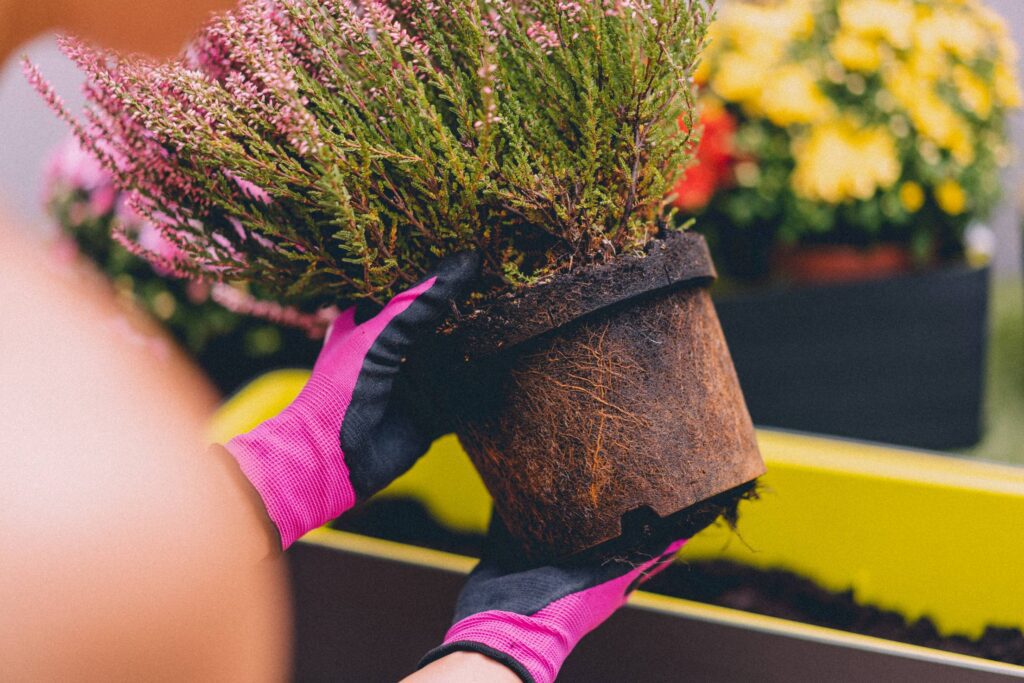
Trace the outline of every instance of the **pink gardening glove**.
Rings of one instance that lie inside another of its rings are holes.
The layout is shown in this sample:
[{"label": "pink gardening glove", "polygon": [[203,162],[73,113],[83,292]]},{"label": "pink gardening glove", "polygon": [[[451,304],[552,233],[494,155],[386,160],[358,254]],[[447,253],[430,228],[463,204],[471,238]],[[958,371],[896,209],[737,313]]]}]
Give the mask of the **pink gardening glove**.
[{"label": "pink gardening glove", "polygon": [[477,275],[480,260],[473,254],[460,254],[443,260],[432,276],[394,298],[374,317],[357,325],[355,308],[344,311],[332,325],[306,386],[284,411],[247,433],[232,439],[226,447],[261,497],[268,514],[278,530],[283,548],[372,495],[410,468],[444,430],[428,401],[413,394],[401,369],[406,355],[425,337],[433,334],[454,301]]},{"label": "pink gardening glove", "polygon": [[564,661],[579,641],[622,606],[632,590],[668,565],[687,540],[653,543],[654,551],[636,551],[618,560],[524,568],[513,543],[499,520],[494,516],[484,557],[471,574],[458,599],[454,624],[449,630],[442,645],[427,654],[420,664],[420,668],[455,651],[473,651],[486,655],[510,668],[527,683],[549,683],[555,679]]}]

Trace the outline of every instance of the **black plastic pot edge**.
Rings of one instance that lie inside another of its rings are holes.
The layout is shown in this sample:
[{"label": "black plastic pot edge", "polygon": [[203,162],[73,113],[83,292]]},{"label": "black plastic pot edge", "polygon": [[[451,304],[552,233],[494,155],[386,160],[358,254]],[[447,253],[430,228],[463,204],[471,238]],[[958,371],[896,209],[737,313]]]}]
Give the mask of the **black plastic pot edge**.
[{"label": "black plastic pot edge", "polygon": [[[531,340],[554,332],[597,313],[687,286],[707,286],[718,276],[703,235],[690,232],[677,232],[651,242],[642,256],[621,255],[607,263],[570,273],[559,273],[547,280],[483,303],[480,309],[449,321],[454,328],[450,338],[468,358],[484,358],[496,353],[507,351]],[[602,291],[600,286],[615,278],[614,292]],[[543,318],[531,316],[533,308],[544,312]],[[560,306],[549,305],[553,299],[559,300]]]}]

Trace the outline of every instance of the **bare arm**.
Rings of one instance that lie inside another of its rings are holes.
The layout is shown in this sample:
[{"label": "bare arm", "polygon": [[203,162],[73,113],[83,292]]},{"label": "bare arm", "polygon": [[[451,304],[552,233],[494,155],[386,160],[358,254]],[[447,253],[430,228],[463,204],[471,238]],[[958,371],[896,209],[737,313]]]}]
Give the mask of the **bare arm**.
[{"label": "bare arm", "polygon": [[232,462],[207,450],[202,429],[216,397],[196,371],[176,353],[155,355],[124,329],[123,318],[100,283],[66,276],[11,236],[8,228],[0,221],[0,416],[4,435],[0,445],[0,544],[5,549],[0,571],[0,656],[6,674],[17,680],[148,680],[170,676],[186,680],[284,680],[290,624],[282,563],[257,502]]},{"label": "bare arm", "polygon": [[473,652],[456,652],[436,661],[404,679],[403,683],[519,683],[521,679],[509,669],[496,661],[481,654]]},{"label": "bare arm", "polygon": [[[0,441],[0,544],[11,550],[0,565],[0,660],[14,679],[143,680],[170,676],[181,679],[267,681],[286,680],[291,621],[279,540],[258,497],[225,450],[205,448],[204,425],[217,398],[196,371],[179,355],[155,356],[125,331],[120,311],[101,282],[67,274],[17,239],[0,223],[0,414],[4,415],[5,438]],[[455,652],[409,677],[415,683],[488,681],[513,683],[520,679],[501,663],[472,652]],[[144,319],[133,323],[146,333]]]}]

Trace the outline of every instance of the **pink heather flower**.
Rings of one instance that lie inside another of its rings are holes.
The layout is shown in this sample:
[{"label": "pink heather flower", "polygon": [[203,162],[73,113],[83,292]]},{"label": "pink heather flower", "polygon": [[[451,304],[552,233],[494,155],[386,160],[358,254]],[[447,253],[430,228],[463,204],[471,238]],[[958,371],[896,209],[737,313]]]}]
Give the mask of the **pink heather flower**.
[{"label": "pink heather flower", "polygon": [[558,4],[558,10],[563,13],[568,21],[575,22],[583,11],[583,6],[575,0],[561,0]]},{"label": "pink heather flower", "polygon": [[124,226],[133,232],[138,232],[139,227],[146,222],[144,218],[135,211],[131,204],[130,198],[128,194],[123,193],[118,196],[116,201],[114,210],[115,218]]},{"label": "pink heather flower", "polygon": [[229,217],[228,220],[234,229],[237,235],[242,242],[251,239],[264,248],[269,249],[275,246],[273,242],[260,234],[252,232],[247,232],[243,227],[240,221],[234,217]]},{"label": "pink heather flower", "polygon": [[84,150],[75,138],[69,137],[50,155],[45,168],[44,179],[49,186],[58,183],[67,187],[89,193],[99,188],[112,185],[112,177],[93,156]]},{"label": "pink heather flower", "polygon": [[138,245],[149,254],[156,255],[157,259],[147,257],[155,272],[163,276],[173,275],[177,268],[168,268],[168,264],[174,264],[184,260],[184,256],[180,249],[165,237],[159,228],[149,221],[144,221],[139,228],[135,240]]},{"label": "pink heather flower", "polygon": [[156,273],[164,277],[189,278],[189,262],[187,257],[177,244],[166,236],[170,229],[159,225],[155,222],[141,215],[135,206],[131,193],[121,193],[117,199],[114,210],[116,221],[111,233],[112,238],[132,254],[146,260]]},{"label": "pink heather flower", "polygon": [[265,190],[254,183],[241,178],[231,171],[225,170],[223,174],[236,183],[243,194],[244,195],[260,203],[269,204],[273,201],[270,196]]},{"label": "pink heather flower", "polygon": [[557,32],[550,28],[540,21],[536,21],[528,27],[526,32],[528,37],[543,49],[549,53],[553,50],[560,47],[561,43]]},{"label": "pink heather flower", "polygon": [[119,193],[111,178],[110,182],[95,189],[89,196],[89,209],[93,216],[104,216],[114,209]]},{"label": "pink heather flower", "polygon": [[[560,263],[603,234],[605,223],[632,237],[616,241],[615,248],[631,248],[646,235],[661,192],[646,190],[639,207],[613,215],[610,202],[582,201],[589,182],[563,183],[564,170],[548,164],[562,148],[564,131],[578,130],[571,106],[559,120],[560,94],[534,93],[531,77],[556,49],[589,49],[589,41],[574,41],[603,10],[624,18],[647,12],[650,0],[602,0],[595,6],[573,0],[242,0],[236,9],[213,19],[181,57],[166,64],[95,49],[73,39],[61,39],[61,49],[85,74],[86,107],[77,122],[32,64],[25,64],[26,77],[60,116],[71,124],[82,150],[113,179],[110,189],[90,195],[89,211],[113,207],[119,220],[113,238],[164,274],[211,283],[211,295],[235,310],[310,329],[324,327],[318,314],[253,298],[220,282],[248,279],[289,301],[351,300],[389,295],[431,260],[467,243],[500,251],[514,246],[523,225],[550,224],[559,246],[551,251]],[[509,139],[523,152],[517,167],[537,169],[536,182],[523,189],[503,178]],[[512,136],[513,126],[493,126],[518,108],[528,134]],[[657,139],[644,140],[642,166],[658,165]],[[641,37],[658,38],[646,21],[622,26]],[[676,60],[683,54],[675,38],[658,48]],[[652,92],[650,112],[677,102]],[[638,48],[636,59],[672,61]],[[511,279],[497,267],[487,275],[496,283]],[[623,181],[612,178],[605,183],[624,198]],[[680,0],[681,12],[691,11],[700,0]],[[626,147],[602,142],[615,156]],[[515,105],[518,86],[531,93]],[[616,124],[620,107],[608,106]],[[477,35],[468,46],[458,36]]]},{"label": "pink heather flower", "polygon": [[277,324],[303,329],[313,339],[322,338],[330,324],[338,314],[338,310],[333,307],[321,309],[315,313],[304,313],[296,308],[271,301],[260,300],[239,288],[226,283],[214,283],[210,291],[211,298],[226,309],[236,313],[258,317]]},{"label": "pink heather flower", "polygon": [[52,86],[42,75],[36,66],[29,61],[25,56],[21,62],[22,70],[29,85],[39,93],[52,111],[62,120],[68,124],[79,138],[80,126],[76,119],[69,113],[62,98],[56,92]]},{"label": "pink heather flower", "polygon": [[71,137],[66,140],[52,153],[47,162],[44,174],[43,201],[47,202],[68,192],[83,193],[86,199],[85,204],[77,204],[71,207],[73,221],[77,223],[107,215],[114,209],[118,194],[113,178],[93,155],[84,150],[75,138]]},{"label": "pink heather flower", "polygon": [[118,225],[112,228],[111,235],[112,239],[133,255],[145,260],[155,272],[165,277],[186,278],[190,277],[190,273],[184,270],[179,262],[164,257],[154,251],[142,246],[137,237],[130,234],[123,225]]}]

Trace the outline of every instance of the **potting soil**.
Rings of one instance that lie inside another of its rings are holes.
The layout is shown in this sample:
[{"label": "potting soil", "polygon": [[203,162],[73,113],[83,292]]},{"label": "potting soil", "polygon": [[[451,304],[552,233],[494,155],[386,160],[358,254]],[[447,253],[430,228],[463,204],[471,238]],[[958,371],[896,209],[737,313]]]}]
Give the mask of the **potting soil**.
[{"label": "potting soil", "polygon": [[[1024,666],[1024,632],[1016,628],[988,627],[980,638],[973,639],[958,635],[946,636],[939,634],[932,620],[926,617],[910,622],[898,613],[858,603],[851,591],[835,592],[824,589],[811,580],[785,570],[761,570],[730,561],[679,561],[643,585],[645,591],[856,633]],[[483,535],[452,531],[437,522],[419,502],[405,499],[383,499],[352,510],[331,525],[337,529],[468,556],[480,556],[484,541]]]}]

